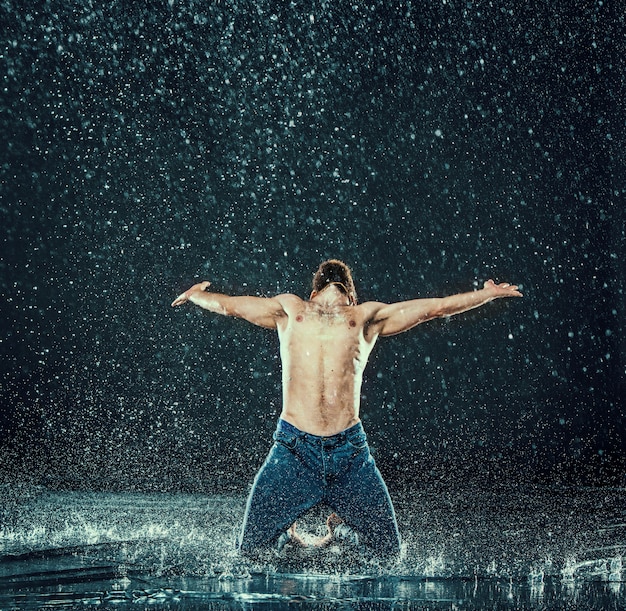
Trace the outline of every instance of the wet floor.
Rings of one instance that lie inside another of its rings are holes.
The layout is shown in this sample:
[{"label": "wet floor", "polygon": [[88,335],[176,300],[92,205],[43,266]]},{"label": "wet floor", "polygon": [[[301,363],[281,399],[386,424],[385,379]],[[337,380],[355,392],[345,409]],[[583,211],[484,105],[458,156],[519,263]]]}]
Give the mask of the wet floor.
[{"label": "wet floor", "polygon": [[[332,547],[323,553],[271,553],[254,562],[241,558],[233,549],[244,501],[243,495],[157,494],[52,492],[39,488],[4,488],[3,523],[0,532],[0,608],[152,607],[181,608],[278,608],[296,603],[316,608],[549,609],[626,609],[622,556],[626,548],[625,489],[596,489],[497,487],[486,491],[431,488],[393,494],[404,543],[402,559],[385,564]],[[302,532],[314,535],[323,531],[323,507],[301,521]]]}]

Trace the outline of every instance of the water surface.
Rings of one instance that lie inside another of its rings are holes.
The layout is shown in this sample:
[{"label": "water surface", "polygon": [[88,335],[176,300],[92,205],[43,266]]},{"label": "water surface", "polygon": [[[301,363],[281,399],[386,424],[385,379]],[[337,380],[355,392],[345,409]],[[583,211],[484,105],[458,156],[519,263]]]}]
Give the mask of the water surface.
[{"label": "water surface", "polygon": [[[47,491],[42,488],[5,486],[0,543],[0,608],[97,607],[238,608],[282,607],[296,603],[317,608],[433,608],[502,609],[625,608],[622,559],[626,544],[626,522],[623,510],[625,489],[526,488],[516,485],[471,491],[433,486],[394,494],[404,541],[402,558],[392,563],[380,562],[333,547],[322,553],[270,553],[254,561],[240,557],[233,548],[245,499],[243,495],[162,494]],[[300,522],[300,530],[311,536],[323,533],[324,508],[317,509]]]}]

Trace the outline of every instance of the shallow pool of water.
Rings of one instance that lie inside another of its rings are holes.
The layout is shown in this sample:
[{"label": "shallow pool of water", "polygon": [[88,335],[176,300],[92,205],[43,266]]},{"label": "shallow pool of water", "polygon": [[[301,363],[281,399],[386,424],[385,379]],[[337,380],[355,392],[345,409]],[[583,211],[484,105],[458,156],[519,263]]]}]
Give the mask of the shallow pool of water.
[{"label": "shallow pool of water", "polygon": [[[511,485],[478,490],[444,489],[434,486],[393,494],[404,543],[402,557],[390,564],[352,555],[336,545],[323,552],[270,553],[255,561],[240,557],[233,548],[245,500],[244,495],[161,494],[85,492],[55,492],[33,487],[9,486],[2,488],[2,522],[0,526],[0,608],[156,607],[177,608],[276,608],[298,604],[316,608],[525,609],[626,609],[626,597],[622,559],[626,546],[625,489],[525,488]],[[311,535],[323,533],[324,508],[317,509],[300,523],[300,530]]]}]

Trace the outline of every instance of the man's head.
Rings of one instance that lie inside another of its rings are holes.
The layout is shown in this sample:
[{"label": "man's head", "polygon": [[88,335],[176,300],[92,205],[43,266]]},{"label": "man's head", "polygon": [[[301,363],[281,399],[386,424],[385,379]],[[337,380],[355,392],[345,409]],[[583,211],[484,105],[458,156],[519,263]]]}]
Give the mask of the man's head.
[{"label": "man's head", "polygon": [[315,293],[319,293],[330,285],[335,285],[348,296],[352,305],[356,305],[357,301],[357,297],[353,280],[350,268],[343,262],[335,259],[331,259],[321,263],[313,278],[312,288]]}]

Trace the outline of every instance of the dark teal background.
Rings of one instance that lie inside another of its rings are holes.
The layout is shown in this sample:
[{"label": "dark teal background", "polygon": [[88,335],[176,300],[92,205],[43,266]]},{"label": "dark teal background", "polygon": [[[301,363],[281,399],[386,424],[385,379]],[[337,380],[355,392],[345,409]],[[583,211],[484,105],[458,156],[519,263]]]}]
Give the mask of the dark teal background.
[{"label": "dark teal background", "polygon": [[5,479],[65,487],[187,489],[246,486],[265,455],[281,402],[277,338],[272,332],[168,304],[193,282],[209,279],[217,291],[265,295],[291,291],[307,297],[312,274],[322,259],[339,256],[352,266],[361,300],[392,301],[472,290],[488,278],[521,283],[525,299],[497,302],[457,318],[433,322],[378,344],[365,377],[362,413],[379,465],[393,486],[419,479],[516,476],[546,481],[621,482],[624,463],[624,117],[624,2],[432,2],[114,1],[109,3],[0,1],[0,108],[1,366],[0,472]]}]

